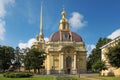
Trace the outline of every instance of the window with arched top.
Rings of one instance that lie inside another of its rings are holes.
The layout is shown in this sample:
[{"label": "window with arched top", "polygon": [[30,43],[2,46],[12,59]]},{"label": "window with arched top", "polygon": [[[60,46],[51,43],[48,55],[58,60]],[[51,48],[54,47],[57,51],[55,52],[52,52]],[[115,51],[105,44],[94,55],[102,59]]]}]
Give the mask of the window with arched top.
[{"label": "window with arched top", "polygon": [[69,68],[71,67],[71,63],[72,61],[70,56],[69,55],[66,59],[66,67]]}]

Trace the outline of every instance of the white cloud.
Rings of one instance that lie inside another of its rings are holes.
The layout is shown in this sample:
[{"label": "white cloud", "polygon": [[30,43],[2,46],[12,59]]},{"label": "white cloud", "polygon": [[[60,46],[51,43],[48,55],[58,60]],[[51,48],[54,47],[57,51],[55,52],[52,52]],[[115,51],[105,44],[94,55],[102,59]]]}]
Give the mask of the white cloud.
[{"label": "white cloud", "polygon": [[70,17],[69,22],[72,28],[74,29],[78,29],[83,27],[88,23],[82,19],[84,19],[84,16],[77,12],[73,12],[71,18]]},{"label": "white cloud", "polygon": [[48,42],[50,40],[48,39],[50,38],[46,37],[44,38],[45,42]]},{"label": "white cloud", "polygon": [[7,4],[11,4],[15,3],[15,0],[0,0],[0,18],[5,16],[6,15],[6,11],[5,8]]},{"label": "white cloud", "polygon": [[[36,39],[34,38],[32,38],[27,41],[29,42],[24,43],[20,42],[18,45],[20,49],[31,48],[31,46],[32,46],[35,41],[36,43]],[[50,38],[46,37],[44,38],[45,42],[48,42],[50,40],[48,39]]]},{"label": "white cloud", "polygon": [[120,28],[116,30],[114,32],[108,36],[108,38],[113,39],[119,36],[120,36]]},{"label": "white cloud", "polygon": [[91,52],[95,47],[95,45],[93,44],[87,44],[87,46],[86,46],[88,53],[87,51],[87,55],[88,57],[91,53]]},{"label": "white cloud", "polygon": [[5,8],[6,6],[6,5],[15,3],[15,0],[0,0],[0,40],[4,40],[4,36],[5,28],[5,23],[4,18],[6,14],[6,12],[7,12]]},{"label": "white cloud", "polygon": [[5,30],[4,25],[5,27],[5,22],[1,20],[0,21],[0,40],[4,40],[4,36],[3,38]]},{"label": "white cloud", "polygon": [[22,43],[21,41],[18,45],[20,49],[31,48],[31,46],[34,44],[32,43],[36,41],[36,39],[35,38],[31,38],[27,43]]}]

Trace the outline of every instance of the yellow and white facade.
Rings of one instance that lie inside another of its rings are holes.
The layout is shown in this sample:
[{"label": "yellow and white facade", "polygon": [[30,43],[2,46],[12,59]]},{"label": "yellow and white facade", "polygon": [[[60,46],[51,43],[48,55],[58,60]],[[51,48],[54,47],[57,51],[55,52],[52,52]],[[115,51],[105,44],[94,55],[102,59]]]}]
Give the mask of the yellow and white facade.
[{"label": "yellow and white facade", "polygon": [[53,33],[50,37],[48,42],[45,42],[42,29],[42,8],[41,10],[41,20],[40,25],[41,23],[40,28],[40,35],[38,36],[36,36],[36,40],[38,40],[34,43],[33,47],[42,49],[43,50],[47,53],[44,65],[45,66],[46,74],[59,74],[57,73],[66,74],[76,74],[82,72],[80,73],[86,72],[86,56],[87,50],[86,52],[85,44],[82,39],[81,36],[74,32],[71,32],[68,20],[66,18],[66,13],[64,9],[63,10],[61,14],[62,14],[62,17],[59,23],[59,29],[58,31]]},{"label": "yellow and white facade", "polygon": [[108,59],[106,53],[108,52],[108,48],[111,47],[113,47],[117,45],[119,40],[120,40],[120,36],[118,36],[118,37],[112,40],[112,41],[101,47],[101,57],[102,61],[105,61],[105,64],[108,69],[109,70],[102,70],[101,75],[107,76],[111,75],[120,76],[120,68],[116,68],[110,65],[110,62],[109,64]]}]

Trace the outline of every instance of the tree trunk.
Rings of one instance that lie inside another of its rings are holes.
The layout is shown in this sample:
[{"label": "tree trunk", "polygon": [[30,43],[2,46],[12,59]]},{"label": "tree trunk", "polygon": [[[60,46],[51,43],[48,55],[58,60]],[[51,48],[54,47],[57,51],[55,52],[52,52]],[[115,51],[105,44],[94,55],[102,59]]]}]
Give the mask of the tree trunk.
[{"label": "tree trunk", "polygon": [[38,74],[40,74],[40,69],[38,67]]},{"label": "tree trunk", "polygon": [[36,69],[34,67],[34,73],[36,73]]},{"label": "tree trunk", "polygon": [[30,73],[30,69],[29,67],[29,71]]},{"label": "tree trunk", "polygon": [[19,68],[18,72],[20,72],[20,66],[17,68]]}]

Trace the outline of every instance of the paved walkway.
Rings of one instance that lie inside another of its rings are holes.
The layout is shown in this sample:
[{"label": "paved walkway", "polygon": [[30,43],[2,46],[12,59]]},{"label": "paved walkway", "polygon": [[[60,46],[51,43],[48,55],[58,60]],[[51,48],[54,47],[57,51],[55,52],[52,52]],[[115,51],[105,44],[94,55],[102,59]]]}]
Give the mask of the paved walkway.
[{"label": "paved walkway", "polygon": [[2,76],[4,75],[0,73],[0,76]]},{"label": "paved walkway", "polygon": [[88,80],[99,80],[101,79],[91,78],[87,77],[90,76],[95,76],[100,74],[81,74],[80,77],[83,78],[87,79]]},{"label": "paved walkway", "polygon": [[89,80],[101,80],[99,79],[93,78],[89,78],[86,76],[79,76],[82,78]]}]

